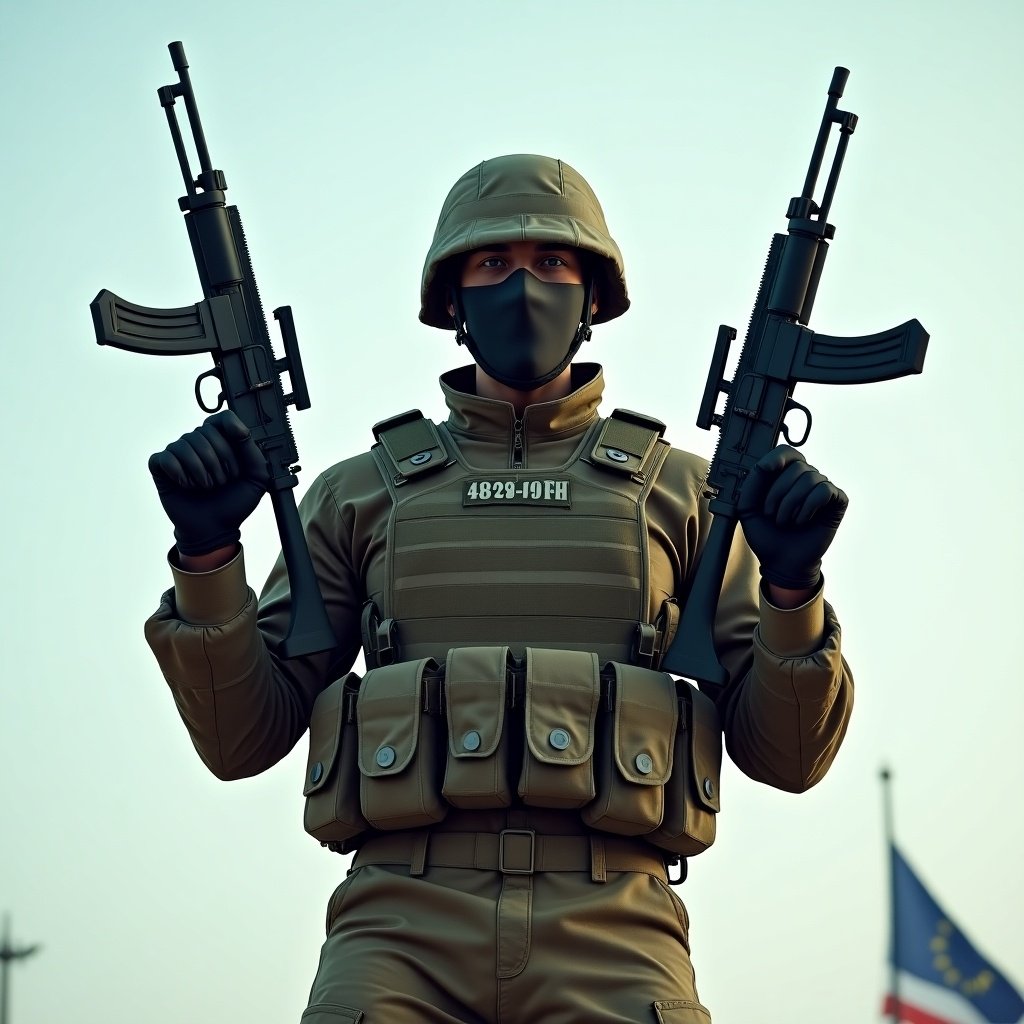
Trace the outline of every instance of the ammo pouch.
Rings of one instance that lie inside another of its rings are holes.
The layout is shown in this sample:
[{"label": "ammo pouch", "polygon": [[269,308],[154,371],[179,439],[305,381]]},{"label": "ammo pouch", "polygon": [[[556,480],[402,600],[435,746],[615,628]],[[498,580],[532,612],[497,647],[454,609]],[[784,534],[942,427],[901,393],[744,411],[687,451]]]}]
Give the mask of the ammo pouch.
[{"label": "ammo pouch", "polygon": [[670,675],[612,662],[608,667],[614,671],[614,710],[602,717],[596,761],[597,797],[582,813],[583,821],[591,827],[614,833],[640,836],[660,847],[684,856],[693,856],[710,846],[715,836],[722,751],[721,730],[714,702],[688,683],[675,681]]},{"label": "ammo pouch", "polygon": [[582,812],[583,821],[593,828],[624,835],[642,835],[652,832],[662,824],[665,804],[665,787],[673,772],[678,716],[678,702],[675,683],[670,675],[624,664],[610,663],[608,667],[614,671],[614,710],[601,716],[595,769],[597,796]]},{"label": "ammo pouch", "polygon": [[593,653],[527,648],[525,666],[511,657],[508,647],[453,648],[449,652],[443,680],[437,663],[428,659],[379,667],[361,677],[351,672],[322,691],[313,706],[305,788],[305,829],[320,842],[341,849],[368,829],[409,829],[432,825],[444,819],[448,808],[481,809],[508,807],[513,801],[513,771],[523,756],[516,791],[526,806],[580,810],[582,821],[593,829],[637,837],[684,857],[697,855],[714,842],[722,756],[722,732],[715,704],[697,689],[664,673],[611,661],[602,672]]},{"label": "ammo pouch", "polygon": [[355,673],[349,673],[334,682],[320,693],[313,706],[309,730],[310,738],[305,781],[303,792],[305,797],[304,826],[308,833],[325,845],[342,844],[366,830],[368,825],[360,811],[355,714],[355,702],[361,678]]},{"label": "ammo pouch", "polygon": [[584,807],[595,797],[593,760],[596,721],[601,691],[601,680],[597,655],[585,652],[527,648],[524,695],[524,723],[525,741],[518,793],[525,805],[568,809]]},{"label": "ammo pouch", "polygon": [[512,798],[508,760],[509,737],[506,716],[512,661],[508,647],[452,648],[448,653],[444,683],[448,737],[446,764],[441,793],[449,805],[466,809],[490,809],[510,806]]},{"label": "ammo pouch", "polygon": [[664,813],[660,827],[644,836],[647,841],[684,857],[694,856],[706,850],[714,841],[716,832],[716,816],[720,808],[719,790],[722,759],[722,730],[716,706],[710,698],[688,682],[679,681],[679,720],[674,739],[673,768],[664,790]]},{"label": "ammo pouch", "polygon": [[438,665],[429,658],[413,662],[402,662],[373,669],[363,678],[356,703],[360,803],[363,817],[371,827],[384,830],[417,828],[437,823],[445,817],[447,809],[440,796],[440,716],[427,713],[426,676],[436,684]]}]

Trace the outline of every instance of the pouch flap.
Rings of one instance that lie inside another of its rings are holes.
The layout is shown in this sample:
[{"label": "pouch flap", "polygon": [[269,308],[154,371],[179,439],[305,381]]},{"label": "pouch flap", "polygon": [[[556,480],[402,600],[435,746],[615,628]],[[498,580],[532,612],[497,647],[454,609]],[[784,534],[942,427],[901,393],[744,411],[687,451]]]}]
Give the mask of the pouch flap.
[{"label": "pouch flap", "polygon": [[417,408],[385,421],[375,424],[373,428],[374,437],[386,452],[398,473],[395,483],[401,483],[419,474],[442,468],[448,463],[446,450],[435,424],[425,418]]},{"label": "pouch flap", "polygon": [[612,663],[616,680],[613,739],[615,761],[622,776],[630,782],[642,785],[660,786],[665,784],[672,772],[674,742],[678,721],[678,702],[675,680],[669,675],[626,664]]},{"label": "pouch flap", "polygon": [[698,800],[707,810],[717,813],[720,809],[720,797],[719,793],[722,759],[722,729],[716,705],[709,697],[690,684],[686,684],[689,698],[692,762],[692,777],[695,794]]},{"label": "pouch flap", "polygon": [[445,677],[445,690],[450,754],[456,758],[485,758],[494,754],[503,733],[509,659],[510,653],[507,647],[492,647],[453,648],[448,652]]},{"label": "pouch flap", "polygon": [[420,719],[423,712],[423,676],[428,665],[437,666],[430,658],[412,662],[403,662],[372,669],[363,679],[357,702],[360,772],[367,777],[381,777],[400,773],[407,767],[415,752],[419,737]]},{"label": "pouch flap", "polygon": [[604,421],[599,434],[589,454],[590,461],[605,468],[630,475],[639,474],[665,429],[664,423],[625,410],[615,409],[610,419]]},{"label": "pouch flap", "polygon": [[309,746],[303,795],[307,796],[318,791],[330,778],[338,752],[348,703],[354,699],[360,683],[360,676],[351,672],[333,682],[318,695],[312,709],[309,731]]},{"label": "pouch flap", "polygon": [[586,652],[527,648],[525,715],[527,739],[531,753],[540,762],[562,766],[578,765],[588,761],[593,755],[596,718],[600,695],[600,672],[596,654]]}]

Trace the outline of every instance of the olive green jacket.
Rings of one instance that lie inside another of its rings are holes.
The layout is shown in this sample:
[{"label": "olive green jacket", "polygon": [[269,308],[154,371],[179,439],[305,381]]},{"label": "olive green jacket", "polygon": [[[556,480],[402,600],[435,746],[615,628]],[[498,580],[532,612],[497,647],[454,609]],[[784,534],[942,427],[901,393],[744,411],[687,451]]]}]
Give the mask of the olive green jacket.
[{"label": "olive green jacket", "polygon": [[[365,453],[335,465],[314,481],[299,506],[311,554],[338,644],[333,652],[284,660],[273,653],[289,627],[288,582],[280,557],[258,601],[246,582],[242,554],[212,573],[189,574],[171,562],[174,584],[146,624],[146,635],[200,756],[213,773],[224,780],[257,775],[284,757],[307,730],[314,700],[327,684],[351,667],[360,651],[360,617],[365,600],[379,596],[384,588],[386,530],[392,499],[371,454]],[[756,780],[787,791],[803,791],[824,777],[844,736],[853,702],[853,679],[840,651],[840,628],[832,610],[819,593],[804,606],[786,611],[773,607],[759,591],[757,564],[738,531],[722,592],[716,624],[716,646],[731,679],[721,706],[727,751],[740,769]],[[650,554],[649,622],[667,597],[683,597],[712,518],[702,493],[707,461],[672,449],[645,504]],[[604,385],[600,367],[580,363],[573,368],[575,392],[561,400],[530,406],[523,415],[524,463],[533,470],[566,464],[597,416]],[[472,366],[446,373],[440,381],[450,412],[447,426],[468,463],[483,470],[509,466],[515,417],[512,405],[472,395]]]}]

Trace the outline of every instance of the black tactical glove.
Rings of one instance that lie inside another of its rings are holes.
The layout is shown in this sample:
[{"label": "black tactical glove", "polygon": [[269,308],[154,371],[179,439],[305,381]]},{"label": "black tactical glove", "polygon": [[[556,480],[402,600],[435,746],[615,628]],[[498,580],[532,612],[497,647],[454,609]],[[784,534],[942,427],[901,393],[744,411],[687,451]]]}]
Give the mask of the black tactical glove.
[{"label": "black tactical glove", "polygon": [[780,444],[757,462],[742,485],[738,507],[739,517],[749,546],[760,561],[762,577],[768,582],[784,588],[799,589],[816,587],[820,579],[821,559],[832,541],[848,505],[847,495],[806,462],[804,456],[792,447]]},{"label": "black tactical glove", "polygon": [[202,555],[239,541],[241,524],[256,507],[268,487],[270,476],[266,461],[243,422],[229,409],[207,417],[202,425],[150,457],[148,464],[164,510],[173,524],[177,548],[184,555]]}]

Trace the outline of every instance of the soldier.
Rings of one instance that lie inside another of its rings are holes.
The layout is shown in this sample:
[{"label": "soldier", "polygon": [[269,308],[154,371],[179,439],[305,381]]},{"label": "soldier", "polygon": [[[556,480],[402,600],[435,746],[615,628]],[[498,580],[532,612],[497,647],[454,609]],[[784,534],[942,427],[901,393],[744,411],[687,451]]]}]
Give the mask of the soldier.
[{"label": "soldier", "polygon": [[[303,1021],[408,1023],[707,1022],[690,966],[686,909],[667,884],[669,864],[703,850],[713,840],[722,734],[733,761],[754,780],[799,793],[823,778],[844,736],[854,696],[836,618],[822,596],[821,560],[845,511],[846,497],[791,448],[780,446],[759,463],[744,485],[741,522],[721,594],[714,638],[730,682],[710,699],[656,669],[671,638],[711,518],[702,488],[707,462],[667,446],[659,421],[625,411],[600,418],[602,368],[573,360],[592,328],[628,310],[622,259],[590,185],[564,161],[517,154],[484,161],[457,181],[443,207],[421,280],[422,322],[455,333],[475,361],[439,381],[451,415],[440,425],[412,413],[376,425],[374,449],[331,467],[314,482],[300,505],[308,542],[338,644],[332,652],[285,660],[277,652],[288,623],[288,581],[280,558],[258,602],[245,580],[239,527],[264,494],[264,461],[239,420],[220,412],[149,461],[177,542],[170,558],[174,584],[147,625],[147,635],[201,758],[222,780],[255,775],[279,761],[310,728],[306,829],[338,851],[356,850],[350,872],[330,900],[326,941]],[[349,671],[362,647],[369,670],[361,681]]]}]

